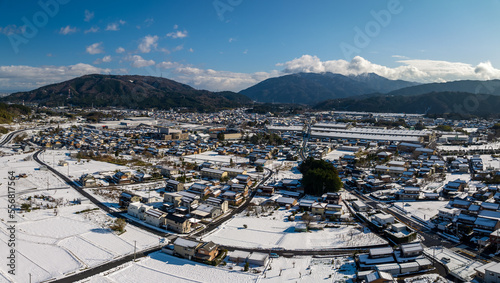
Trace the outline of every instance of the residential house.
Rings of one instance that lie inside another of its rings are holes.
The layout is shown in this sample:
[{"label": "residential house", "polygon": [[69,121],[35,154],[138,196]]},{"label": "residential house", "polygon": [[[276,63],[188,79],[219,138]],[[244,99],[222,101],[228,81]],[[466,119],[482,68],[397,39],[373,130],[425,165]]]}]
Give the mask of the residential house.
[{"label": "residential house", "polygon": [[138,202],[142,201],[142,197],[131,193],[123,192],[120,195],[119,199],[119,203],[120,207],[127,207],[130,203],[134,202]]},{"label": "residential house", "polygon": [[324,215],[327,204],[328,203],[324,203],[314,202],[311,207],[311,211],[313,214],[320,215]]},{"label": "residential house", "polygon": [[166,185],[165,190],[169,192],[175,192],[182,191],[186,188],[184,188],[184,183],[174,180],[171,179],[166,181]]},{"label": "residential house", "polygon": [[165,218],[166,214],[164,212],[157,209],[150,209],[145,212],[145,222],[149,224],[157,227],[161,227],[165,225]]},{"label": "residential house", "polygon": [[179,237],[173,242],[174,248],[174,252],[178,255],[184,258],[191,259],[196,255],[197,250],[202,244],[201,242],[194,240]]},{"label": "residential house", "polygon": [[139,202],[133,202],[128,205],[127,212],[128,214],[141,220],[145,220],[145,214],[148,210],[152,209],[152,207]]},{"label": "residential house", "polygon": [[173,214],[169,213],[170,214],[167,214],[165,218],[166,220],[166,224],[168,229],[178,233],[186,233],[190,232],[191,228],[191,222],[187,219],[180,215]]},{"label": "residential house", "polygon": [[181,200],[183,196],[176,192],[166,192],[168,193],[164,193],[163,198],[164,196],[164,202],[168,204],[170,206],[175,207],[173,208],[180,206]]},{"label": "residential house", "polygon": [[219,245],[216,244],[210,241],[211,242],[206,242],[201,244],[196,250],[194,257],[200,260],[207,261],[211,261],[215,259],[218,254],[219,250]]}]

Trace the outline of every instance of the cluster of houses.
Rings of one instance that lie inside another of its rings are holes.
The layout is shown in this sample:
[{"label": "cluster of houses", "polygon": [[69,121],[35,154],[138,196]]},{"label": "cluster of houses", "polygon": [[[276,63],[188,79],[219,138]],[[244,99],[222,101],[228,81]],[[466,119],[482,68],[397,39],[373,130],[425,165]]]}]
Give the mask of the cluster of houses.
[{"label": "cluster of houses", "polygon": [[108,186],[111,184],[121,185],[126,184],[147,182],[153,180],[153,176],[150,174],[133,170],[123,170],[116,172],[112,171],[108,171],[98,172],[94,174],[85,173],[81,175],[78,181],[84,187]]},{"label": "cluster of houses", "polygon": [[349,204],[352,210],[357,217],[361,220],[367,223],[369,227],[383,234],[393,242],[398,244],[411,242],[415,240],[417,236],[417,232],[406,225],[396,220],[393,215],[371,209],[370,206],[359,200],[354,200]]},{"label": "cluster of houses", "polygon": [[[120,195],[119,204],[122,208],[126,208],[128,214],[150,225],[180,233],[189,233],[192,229],[197,227],[200,223],[207,223],[216,219],[227,212],[232,207],[238,206],[248,197],[250,188],[253,182],[250,176],[241,173],[245,173],[243,169],[226,168],[222,168],[223,175],[215,177],[212,175],[206,177],[214,181],[200,181],[193,183],[189,186],[179,181],[172,179],[166,180],[165,187],[160,190],[160,195],[164,198],[159,201],[153,201],[148,198],[129,192],[124,192]],[[229,177],[227,183],[221,184],[219,179],[226,176]]]},{"label": "cluster of houses", "polygon": [[364,253],[356,255],[357,273],[358,279],[364,279],[368,282],[374,282],[378,278],[388,278],[386,274],[390,274],[391,277],[396,277],[431,270],[433,267],[431,261],[426,258],[423,253],[423,248],[420,242],[414,242],[400,245],[398,250],[395,250],[391,247],[381,247],[369,249],[368,253]]},{"label": "cluster of houses", "polygon": [[[463,237],[470,237],[484,247],[488,244],[498,245],[500,236],[500,192],[498,186],[484,186],[479,188],[471,194],[467,194],[462,197],[458,196],[450,200],[446,207],[440,209],[437,215],[432,220],[438,230],[451,235],[455,236],[459,239]],[[453,182],[458,186],[465,183]]]}]

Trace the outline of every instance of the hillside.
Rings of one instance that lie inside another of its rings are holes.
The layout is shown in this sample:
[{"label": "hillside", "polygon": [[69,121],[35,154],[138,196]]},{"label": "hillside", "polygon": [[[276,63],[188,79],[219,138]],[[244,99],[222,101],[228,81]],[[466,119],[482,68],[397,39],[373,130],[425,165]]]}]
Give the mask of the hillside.
[{"label": "hillside", "polygon": [[430,83],[407,87],[395,90],[387,94],[390,95],[417,95],[424,94],[432,92],[459,92],[476,93],[485,94],[500,95],[500,80],[478,81],[480,80],[462,80],[458,81],[454,81],[441,83]]},{"label": "hillside", "polygon": [[4,101],[34,103],[47,106],[68,105],[83,107],[106,107],[110,106],[141,109],[146,108],[155,108],[165,109],[179,107],[193,108],[199,111],[206,111],[224,108],[240,107],[250,102],[248,98],[240,94],[229,92],[212,92],[204,90],[197,90],[187,85],[163,78],[146,76],[128,75],[122,76],[93,74],[80,77],[63,82],[49,85],[27,92],[15,93],[1,99]]},{"label": "hillside", "polygon": [[[478,97],[473,94],[464,92],[434,92],[425,94],[409,96],[381,95],[359,98],[350,98],[324,101],[313,107],[319,110],[361,111],[372,112],[420,113],[418,114],[443,114],[448,113],[466,116],[471,115],[485,117],[495,117],[499,116],[500,102],[500,96],[491,95]],[[478,104],[467,104],[471,101],[478,101]]]},{"label": "hillside", "polygon": [[239,92],[258,102],[292,103],[305,104],[314,104],[323,100],[348,97],[373,93],[383,93],[404,87],[416,85],[416,83],[398,80],[390,80],[372,73],[355,76],[346,76],[338,74],[328,73],[297,73],[268,79]]},{"label": "hillside", "polygon": [[21,115],[28,115],[31,113],[31,109],[28,107],[21,105],[0,103],[0,124],[12,123],[15,117],[17,117]]}]

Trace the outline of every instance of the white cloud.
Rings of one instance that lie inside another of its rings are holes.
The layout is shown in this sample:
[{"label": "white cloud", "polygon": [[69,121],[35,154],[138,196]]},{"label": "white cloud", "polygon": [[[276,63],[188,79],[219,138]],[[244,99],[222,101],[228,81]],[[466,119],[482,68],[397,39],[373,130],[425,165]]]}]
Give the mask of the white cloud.
[{"label": "white cloud", "polygon": [[98,42],[100,43],[95,43],[91,45],[86,47],[86,52],[92,55],[102,53],[104,52],[104,50],[102,46],[102,42]]},{"label": "white cloud", "polygon": [[173,27],[174,29],[178,29],[178,25],[176,23]]},{"label": "white cloud", "polygon": [[401,59],[411,59],[409,57],[401,55],[393,55],[390,57]]},{"label": "white cloud", "polygon": [[0,89],[13,90],[20,91],[31,90],[42,86],[67,80],[80,76],[88,74],[103,73],[109,73],[113,70],[100,68],[88,64],[78,63],[78,64],[66,66],[43,66],[37,67],[21,65],[0,66]]},{"label": "white cloud", "polygon": [[183,48],[183,45],[179,45],[177,46],[171,50],[173,51],[171,52],[175,52],[178,51],[183,50],[184,46]]},{"label": "white cloud", "polygon": [[234,41],[236,41],[236,39],[231,37],[232,38],[229,38],[228,42],[231,43]]},{"label": "white cloud", "polygon": [[0,34],[8,35],[15,34],[22,34],[25,32],[26,26],[19,26],[12,24],[13,25],[8,25],[4,27],[0,27]]},{"label": "white cloud", "polygon": [[230,90],[237,91],[244,89],[270,77],[275,77],[280,75],[279,71],[249,73],[240,73],[225,71],[220,71],[209,69],[203,69],[181,64],[176,62],[165,61],[156,65],[157,68],[166,69],[170,70],[173,79],[200,89],[206,89],[214,91]]},{"label": "white cloud", "polygon": [[122,47],[118,47],[115,51],[117,53],[124,53],[125,51],[126,50]]},{"label": "white cloud", "polygon": [[66,35],[74,33],[78,30],[77,29],[76,27],[72,27],[68,25],[69,26],[63,27],[59,30],[60,35],[61,34]]},{"label": "white cloud", "polygon": [[106,30],[109,31],[118,31],[120,28],[120,26],[125,24],[126,22],[122,20],[117,21],[119,22],[110,23],[107,25]]},{"label": "white cloud", "polygon": [[186,30],[182,31],[176,30],[178,31],[171,32],[167,34],[167,37],[170,37],[175,39],[178,38],[184,38],[188,36],[188,32]]},{"label": "white cloud", "polygon": [[89,10],[85,10],[84,15],[85,13],[84,20],[84,21],[88,22],[94,18],[94,12],[90,12]]},{"label": "white cloud", "polygon": [[500,78],[500,70],[496,69],[492,66],[491,62],[487,61],[488,62],[483,62],[477,65],[474,70],[475,74],[486,80],[495,79],[496,79]]},{"label": "white cloud", "polygon": [[155,64],[155,61],[153,60],[147,60],[138,55],[132,55],[134,56],[129,56],[125,59],[132,62],[131,65],[136,68],[140,68],[150,66]]},{"label": "white cloud", "polygon": [[99,31],[99,27],[92,27],[84,31],[85,34],[90,33],[95,33]]},{"label": "white cloud", "polygon": [[194,49],[193,48],[189,48],[189,50],[188,51],[192,53],[194,52]]},{"label": "white cloud", "polygon": [[158,36],[155,35],[155,36],[148,35],[144,37],[138,47],[139,51],[143,53],[148,53],[150,52],[152,47],[156,49],[157,47]]},{"label": "white cloud", "polygon": [[350,62],[343,60],[337,60],[321,61],[317,56],[304,55],[288,62],[275,64],[283,70],[272,70],[268,72],[242,73],[204,69],[169,61],[159,63],[155,67],[163,69],[168,69],[173,79],[193,86],[197,88],[212,90],[226,90],[239,91],[269,78],[300,72],[311,72],[318,73],[329,72],[347,75],[356,75],[364,73],[374,73],[390,79],[400,79],[425,83],[469,79],[481,80],[486,79],[500,79],[500,70],[493,67],[490,62],[484,62],[474,66],[465,63],[428,60],[404,60],[396,61],[402,65],[393,68],[375,64],[359,56],[353,58]]},{"label": "white cloud", "polygon": [[500,78],[500,70],[494,68],[490,62],[479,63],[476,67],[466,63],[419,59],[409,59],[396,61],[402,66],[392,68],[381,65],[375,64],[359,56],[354,57],[350,62],[343,60],[337,60],[321,61],[318,57],[309,55],[304,55],[299,58],[277,65],[278,66],[284,66],[283,73],[313,72],[317,73],[328,72],[337,73],[345,75],[355,75],[365,73],[375,73],[381,76],[391,79],[399,79],[420,82],[424,83],[429,82],[438,82],[468,79],[477,79],[475,80]]},{"label": "white cloud", "polygon": [[107,63],[112,61],[112,57],[109,55],[108,55],[101,58],[97,59],[92,63],[96,64]]}]

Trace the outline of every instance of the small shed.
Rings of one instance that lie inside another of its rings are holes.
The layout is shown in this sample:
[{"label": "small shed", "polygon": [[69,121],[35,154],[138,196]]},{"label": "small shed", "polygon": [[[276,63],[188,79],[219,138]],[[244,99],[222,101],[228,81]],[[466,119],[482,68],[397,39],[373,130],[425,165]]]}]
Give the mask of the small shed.
[{"label": "small shed", "polygon": [[269,259],[269,255],[265,253],[262,253],[254,252],[248,257],[247,262],[252,265],[265,266],[267,263]]}]

